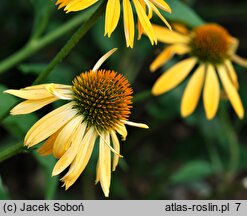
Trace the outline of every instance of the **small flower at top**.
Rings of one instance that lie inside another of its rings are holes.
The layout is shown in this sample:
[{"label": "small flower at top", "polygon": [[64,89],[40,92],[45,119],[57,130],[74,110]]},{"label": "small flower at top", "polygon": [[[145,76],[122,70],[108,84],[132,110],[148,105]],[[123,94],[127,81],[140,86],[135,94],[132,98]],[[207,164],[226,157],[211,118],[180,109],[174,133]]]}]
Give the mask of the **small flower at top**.
[{"label": "small flower at top", "polygon": [[232,61],[244,67],[247,67],[247,61],[244,59],[236,55],[236,50],[238,46],[238,40],[230,35],[226,29],[216,24],[207,24],[194,28],[191,32],[183,31],[170,31],[166,28],[157,25],[153,26],[159,41],[168,45],[152,63],[149,70],[154,71],[169,60],[176,54],[179,55],[189,55],[186,59],[182,60],[170,68],[161,75],[155,83],[152,89],[152,93],[155,95],[160,95],[174,88],[182,82],[190,73],[194,68],[195,70],[191,76],[183,95],[181,105],[181,116],[186,117],[193,113],[198,103],[202,90],[203,92],[203,97],[204,107],[207,119],[209,120],[214,118],[218,109],[220,97],[220,80],[227,96],[239,118],[244,118],[244,110],[238,91],[239,85],[237,75],[232,64]]},{"label": "small flower at top", "polygon": [[[99,154],[96,175],[96,183],[100,182],[102,188],[105,196],[108,198],[111,179],[111,170],[115,170],[118,164],[120,153],[120,144],[116,133],[119,133],[124,141],[127,135],[126,125],[144,128],[149,128],[144,124],[127,121],[130,113],[132,94],[132,90],[128,81],[120,74],[114,71],[99,69],[100,65],[117,49],[113,49],[101,57],[92,70],[82,73],[74,78],[73,85],[53,84],[44,84],[28,87],[18,90],[6,90],[5,92],[21,98],[26,99],[11,110],[11,115],[27,114],[35,111],[53,102],[61,99],[69,102],[46,115],[33,125],[26,135],[23,144],[29,148],[45,141],[39,150],[40,155],[46,155],[53,154],[58,160],[52,172],[53,176],[60,174],[68,168],[67,172],[62,179],[66,190],[76,181],[87,165],[91,156],[95,143],[99,136]],[[111,152],[115,154],[111,163]]]},{"label": "small flower at top", "polygon": [[[135,26],[133,11],[133,6],[135,9],[137,14],[138,20],[138,40],[144,32],[149,38],[152,45],[157,43],[157,37],[153,29],[150,19],[152,18],[153,12],[170,28],[171,28],[169,24],[163,16],[158,9],[159,8],[171,14],[171,9],[167,3],[163,0],[122,0],[124,28],[125,35],[126,41],[126,46],[133,48],[134,44]],[[110,36],[117,26],[119,21],[121,8],[120,3],[121,0],[107,0],[106,10],[105,17],[105,35]],[[98,2],[98,0],[89,0],[85,1],[79,0],[59,0],[55,3],[61,8],[66,7],[63,9],[67,12],[83,10]]]}]

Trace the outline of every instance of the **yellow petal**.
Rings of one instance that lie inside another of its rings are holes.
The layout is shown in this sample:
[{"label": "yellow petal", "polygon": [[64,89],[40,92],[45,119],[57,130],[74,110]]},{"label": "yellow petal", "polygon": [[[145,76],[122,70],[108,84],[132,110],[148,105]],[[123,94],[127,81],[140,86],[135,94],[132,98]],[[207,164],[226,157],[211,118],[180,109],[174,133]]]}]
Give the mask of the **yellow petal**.
[{"label": "yellow petal", "polygon": [[123,123],[128,125],[131,126],[142,128],[147,129],[149,128],[146,124],[133,122],[125,120],[126,121],[122,121]]},{"label": "yellow petal", "polygon": [[232,60],[236,63],[242,66],[243,67],[247,68],[247,59],[245,59],[235,54],[231,56]]},{"label": "yellow petal", "polygon": [[82,116],[76,116],[62,128],[54,143],[53,149],[53,153],[56,158],[60,158],[67,150],[69,148],[72,141],[72,139],[73,135],[78,127],[79,124],[81,124],[83,119]]},{"label": "yellow petal", "polygon": [[52,176],[58,175],[59,174],[67,168],[72,162],[76,156],[85,132],[87,126],[86,123],[82,123],[84,124],[79,124],[77,129],[73,136],[71,145],[67,151],[65,153],[58,161],[55,166],[52,172]]},{"label": "yellow petal", "polygon": [[183,81],[187,76],[195,65],[197,61],[196,58],[191,58],[184,60],[176,64],[161,75],[155,83],[152,89],[152,94],[157,95],[159,95],[168,91],[175,87]]},{"label": "yellow petal", "polygon": [[116,48],[114,48],[112,49],[105,54],[97,61],[92,70],[93,71],[95,71],[93,72],[97,71],[104,62],[118,49]]},{"label": "yellow petal", "polygon": [[129,47],[133,48],[134,42],[134,35],[135,31],[134,26],[134,20],[132,8],[129,0],[123,0],[123,11],[124,29],[126,41],[126,46]]},{"label": "yellow petal", "polygon": [[215,70],[213,66],[209,64],[206,72],[206,76],[203,94],[204,107],[205,109],[207,119],[210,120],[214,117],[217,111],[219,103],[220,95],[220,89],[218,79]]},{"label": "yellow petal", "polygon": [[11,90],[7,90],[3,92],[6,93],[25,99],[36,100],[41,99],[53,97],[54,96],[45,89],[40,89],[28,90],[22,89],[18,90],[14,90],[10,89]]},{"label": "yellow petal", "polygon": [[59,5],[58,9],[59,9],[65,6],[71,2],[71,0],[58,0],[56,3],[56,5]]},{"label": "yellow petal", "polygon": [[48,97],[50,98],[46,98],[38,100],[27,100],[20,103],[11,110],[10,113],[13,115],[27,114],[35,111],[59,99],[55,97]]},{"label": "yellow petal", "polygon": [[62,127],[76,115],[76,112],[73,108],[72,110],[73,104],[72,102],[69,103],[64,105],[56,109],[45,116],[33,125],[26,135],[25,138],[24,142],[26,146],[31,147],[35,145],[44,140],[54,133]]},{"label": "yellow petal", "polygon": [[74,94],[72,90],[73,89],[66,89],[60,88],[56,88],[55,84],[51,84],[46,86],[46,90],[56,97],[60,99],[67,100],[72,100],[74,98]]},{"label": "yellow petal", "polygon": [[45,156],[53,153],[53,146],[56,139],[60,131],[59,129],[58,131],[48,138],[44,144],[39,148],[38,152],[41,156]]},{"label": "yellow petal", "polygon": [[65,183],[66,190],[72,185],[73,185],[85,168],[88,163],[92,153],[93,149],[97,136],[97,134],[93,127],[91,127],[84,137],[81,143],[77,154],[75,159],[72,163],[70,167],[68,172],[62,179]]},{"label": "yellow petal", "polygon": [[[117,151],[115,152],[119,152],[117,153],[120,154],[120,146],[118,138],[115,132],[113,131],[112,130],[110,134],[112,139],[113,144],[113,148]],[[114,154],[113,159],[113,164],[112,171],[116,171],[115,170],[118,164],[119,160],[119,156],[116,154]]]},{"label": "yellow petal", "polygon": [[[19,90],[12,90],[12,89],[4,91],[6,93],[8,93],[24,99],[36,100],[50,97],[54,96],[48,91],[47,91],[46,87],[52,84],[40,84],[42,85],[31,86],[23,88]],[[71,86],[67,85],[55,84],[53,84],[55,88],[63,90],[67,90],[71,89]]]},{"label": "yellow petal", "polygon": [[171,44],[172,43],[179,43],[188,44],[190,41],[190,37],[188,36],[186,36],[174,31],[170,31],[170,30],[162,26],[156,25],[152,24],[155,33],[157,37],[158,41],[165,43]]},{"label": "yellow petal", "polygon": [[95,184],[97,184],[100,180],[100,169],[101,169],[99,160],[98,158],[96,169],[96,177]]},{"label": "yellow petal", "polygon": [[[109,195],[110,182],[109,182],[111,174],[111,170],[109,166],[111,164],[110,157],[110,149],[105,145],[104,140],[103,141],[100,137],[99,152],[99,158],[100,168],[99,172],[100,178],[100,183],[105,196],[108,197]],[[106,139],[106,135],[104,133],[103,135],[104,139]]]},{"label": "yellow petal", "polygon": [[240,118],[242,119],[244,116],[244,109],[241,100],[237,91],[235,87],[234,87],[227,74],[227,72],[224,67],[225,66],[220,65],[216,67],[218,68],[217,69],[222,83],[225,91],[235,111],[239,117]]},{"label": "yellow petal", "polygon": [[165,24],[169,29],[169,30],[173,30],[172,29],[170,25],[167,21],[162,15],[156,7],[150,2],[149,3],[149,4],[151,8]]},{"label": "yellow petal", "polygon": [[127,132],[126,128],[124,124],[118,124],[116,128],[116,131],[122,136],[122,140],[126,140],[126,137],[128,133]]},{"label": "yellow petal", "polygon": [[198,103],[200,97],[204,79],[205,73],[205,67],[204,65],[200,65],[199,67],[194,73],[190,79],[187,85],[182,98],[181,109],[181,115],[184,117],[186,117],[193,113]]},{"label": "yellow petal", "polygon": [[115,29],[118,23],[120,15],[120,1],[118,0],[108,0],[107,2],[105,18],[105,36],[107,33],[109,38],[110,37],[112,33]]},{"label": "yellow petal", "polygon": [[[144,31],[139,19],[138,20],[138,27],[137,25],[138,29],[138,40],[140,40],[143,33],[143,31]],[[146,11],[146,2],[145,4],[144,0],[139,0],[140,3],[144,11]]]},{"label": "yellow petal", "polygon": [[142,6],[138,0],[133,0],[138,17],[139,20],[145,32],[149,38],[152,45],[157,43],[157,39],[151,24]]},{"label": "yellow petal", "polygon": [[188,28],[184,25],[181,23],[172,23],[172,26],[175,31],[179,33],[184,35],[188,35],[190,32]]},{"label": "yellow petal", "polygon": [[[110,189],[111,175],[111,152],[110,150],[106,145],[104,149],[105,151],[105,163],[106,171],[107,183],[109,186]],[[105,134],[105,139],[107,143],[110,143],[110,134],[108,133]]]},{"label": "yellow petal", "polygon": [[163,0],[149,0],[152,2],[158,7],[163,10],[167,12],[171,13],[172,11],[169,5]]},{"label": "yellow petal", "polygon": [[232,82],[237,89],[239,88],[238,78],[234,68],[230,60],[227,60],[224,62],[227,69],[227,73],[228,72]]},{"label": "yellow petal", "polygon": [[72,87],[71,85],[57,84],[51,83],[47,83],[49,84],[42,84],[31,86],[25,87],[24,90],[32,90],[43,89],[47,89],[47,86],[52,85],[50,84],[55,85],[53,86],[57,89],[71,89]]},{"label": "yellow petal", "polygon": [[73,0],[75,1],[71,1],[71,3],[70,3],[66,6],[64,10],[68,12],[75,11],[83,10],[89,7],[97,2],[99,0]]},{"label": "yellow petal", "polygon": [[179,44],[174,44],[176,45],[171,45],[164,49],[157,57],[152,63],[150,66],[150,70],[153,72],[157,69],[162,65],[164,64],[173,57],[174,54],[177,54],[182,55],[187,53],[191,50],[190,49],[187,45]]}]

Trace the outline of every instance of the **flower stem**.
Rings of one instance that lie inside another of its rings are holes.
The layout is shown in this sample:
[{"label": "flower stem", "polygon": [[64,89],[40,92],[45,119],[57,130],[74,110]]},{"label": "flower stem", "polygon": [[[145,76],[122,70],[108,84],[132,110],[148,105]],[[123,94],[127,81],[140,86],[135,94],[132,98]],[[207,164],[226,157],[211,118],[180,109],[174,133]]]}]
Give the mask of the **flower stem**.
[{"label": "flower stem", "polygon": [[212,165],[213,169],[214,169],[215,173],[222,175],[224,172],[224,170],[222,162],[216,147],[215,143],[209,138],[207,138],[206,141],[206,143],[209,155]]},{"label": "flower stem", "polygon": [[234,130],[231,126],[231,123],[225,109],[221,109],[220,115],[222,120],[221,124],[225,133],[225,134],[227,137],[229,148],[229,157],[228,169],[226,172],[225,177],[227,182],[231,182],[235,175],[238,168],[239,162],[239,145],[237,136]]},{"label": "flower stem", "polygon": [[64,24],[60,27],[44,36],[45,37],[39,38],[35,37],[28,42],[25,46],[15,53],[9,57],[0,62],[0,74],[5,72],[13,67],[33,54],[40,50],[66,33],[85,21],[88,17],[92,15],[92,13],[97,9],[93,8],[86,12],[79,15],[70,20],[66,23]]},{"label": "flower stem", "polygon": [[9,146],[9,145],[6,147],[2,147],[0,150],[0,162],[1,162],[17,154],[22,152],[24,148],[23,147],[23,143],[20,142],[15,144]]},{"label": "flower stem", "polygon": [[[37,84],[43,81],[51,72],[56,65],[66,56],[67,56],[72,49],[87,32],[95,23],[100,16],[102,15],[105,3],[104,1],[98,8],[92,16],[86,21],[84,25],[83,25],[75,32],[71,38],[64,46],[54,58],[50,64],[47,67],[37,78],[34,82],[33,84]],[[0,162],[1,162],[23,151],[23,145],[21,142],[14,145],[5,147],[1,149],[0,150]],[[17,60],[24,56],[21,55],[28,53],[27,48],[23,50],[25,51],[21,51]],[[5,118],[7,115],[5,112],[6,116],[0,116],[1,120]],[[10,63],[8,67],[11,66]],[[8,112],[9,113],[10,109]]]},{"label": "flower stem", "polygon": [[[78,17],[71,22],[67,24],[65,30],[64,28],[60,28],[60,30],[54,32],[46,36],[42,39],[41,46],[40,43],[31,46],[36,46],[36,51],[38,50],[37,47],[41,47],[51,42],[58,37],[63,33],[71,29],[71,25],[74,26],[79,24],[79,21],[82,22],[82,17],[84,21],[86,17],[87,17],[88,19],[85,24],[80,27],[73,35],[71,38],[64,46],[47,67],[36,79],[33,83],[34,84],[38,84],[49,75],[54,67],[66,56],[85,34],[93,25],[97,20],[97,18],[99,18],[103,11],[104,5],[104,3],[99,6],[97,10],[94,9],[94,14],[88,18],[88,12],[87,11],[87,16],[83,16]],[[0,73],[3,72],[1,69],[6,68],[5,69],[10,67],[13,66],[12,63],[16,63],[20,61],[24,58],[32,54],[33,53],[30,54],[29,45],[27,45],[27,48],[24,48],[18,52],[15,56],[9,57],[13,60],[6,60],[5,66],[0,65]],[[0,122],[8,115],[10,111],[16,104],[13,104],[5,113],[0,116]]]},{"label": "flower stem", "polygon": [[64,59],[64,57],[66,57],[72,49],[79,41],[88,31],[96,22],[98,18],[102,15],[105,3],[103,2],[98,8],[94,14],[90,17],[89,18],[84,25],[83,25],[74,33],[70,39],[64,46],[57,54],[53,59],[49,65],[47,66],[45,70],[41,72],[41,73],[36,79],[33,84],[37,84],[43,81],[50,73],[56,66],[56,65]]}]

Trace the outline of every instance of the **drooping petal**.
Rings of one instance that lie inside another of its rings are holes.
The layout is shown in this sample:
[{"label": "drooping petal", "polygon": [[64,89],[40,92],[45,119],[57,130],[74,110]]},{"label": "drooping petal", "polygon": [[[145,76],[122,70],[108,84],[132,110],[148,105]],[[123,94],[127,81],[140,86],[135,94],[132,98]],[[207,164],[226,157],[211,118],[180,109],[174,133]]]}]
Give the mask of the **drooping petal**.
[{"label": "drooping petal", "polygon": [[161,75],[155,83],[152,89],[152,94],[157,95],[159,95],[168,91],[175,87],[183,81],[187,76],[195,65],[197,61],[197,59],[195,58],[190,58],[185,60],[184,60],[176,64]]},{"label": "drooping petal", "polygon": [[244,116],[244,109],[240,98],[238,93],[236,89],[230,80],[226,70],[224,66],[222,65],[218,65],[217,68],[219,75],[225,91],[235,111],[239,117],[240,118],[242,119]]},{"label": "drooping petal", "polygon": [[[144,31],[139,19],[138,20],[138,26],[137,24],[138,32],[138,40],[140,40],[143,33],[143,31]],[[144,11],[146,11],[146,2],[145,4],[144,0],[139,0],[140,3]]]},{"label": "drooping petal", "polygon": [[105,36],[107,33],[108,37],[110,37],[112,33],[115,29],[118,23],[120,15],[120,0],[108,0],[107,3],[105,17]]},{"label": "drooping petal", "polygon": [[145,32],[149,38],[152,45],[157,43],[157,39],[151,24],[148,17],[147,16],[142,6],[138,0],[133,0],[138,17],[139,20]]},{"label": "drooping petal", "polygon": [[[4,91],[5,92],[24,99],[37,100],[47,98],[55,96],[47,90],[47,87],[51,85],[51,84],[41,84],[40,85],[30,86],[19,90],[15,90],[11,89]],[[54,85],[54,88],[59,89],[66,91],[72,88],[68,85],[55,84],[52,84],[53,85]]]},{"label": "drooping petal", "polygon": [[150,70],[153,72],[157,69],[162,65],[164,64],[173,57],[174,54],[177,54],[182,55],[187,53],[191,50],[190,49],[187,45],[179,44],[174,44],[176,45],[171,45],[164,49],[157,57],[152,63],[150,66]]},{"label": "drooping petal", "polygon": [[153,5],[150,1],[149,4],[151,8],[165,24],[169,29],[171,32],[172,29],[170,25],[167,21],[162,15],[159,11],[155,6],[156,5]]},{"label": "drooping petal", "polygon": [[126,41],[126,46],[129,47],[133,48],[134,42],[135,27],[134,26],[134,19],[133,14],[132,7],[129,0],[123,0],[123,11],[124,29]]},{"label": "drooping petal", "polygon": [[156,25],[154,24],[152,25],[155,33],[157,37],[158,41],[165,43],[171,44],[175,43],[174,44],[180,43],[184,44],[188,44],[190,40],[191,40],[189,36],[183,35],[179,33],[174,31],[170,31],[170,30],[162,26]]},{"label": "drooping petal", "polygon": [[219,103],[220,95],[220,91],[219,82],[217,77],[216,72],[214,68],[211,64],[209,64],[206,73],[205,83],[204,87],[203,96],[204,106],[206,114],[207,119],[210,120],[214,117],[217,111]]},{"label": "drooping petal", "polygon": [[231,59],[236,63],[242,66],[243,67],[247,68],[247,59],[245,59],[235,54],[232,56],[231,55]]},{"label": "drooping petal", "polygon": [[184,117],[186,117],[193,113],[198,103],[201,93],[202,90],[205,73],[205,65],[201,64],[199,67],[194,73],[190,79],[187,85],[182,98],[181,107],[181,115]]},{"label": "drooping petal", "polygon": [[49,104],[58,100],[58,98],[54,97],[48,97],[50,98],[46,98],[38,100],[27,100],[20,103],[13,108],[10,112],[12,115],[16,115],[25,114],[31,113]]},{"label": "drooping petal", "polygon": [[[107,183],[109,186],[110,189],[111,175],[111,152],[109,148],[105,145],[104,152],[105,150],[105,161],[106,173]],[[110,143],[110,135],[109,133],[105,133],[105,139],[107,143]]]},{"label": "drooping petal", "polygon": [[73,134],[74,134],[79,125],[80,124],[81,124],[83,119],[82,116],[76,116],[61,129],[61,131],[54,142],[53,151],[53,153],[56,158],[60,158],[67,150],[69,148],[72,141]]},{"label": "drooping petal", "polygon": [[64,10],[67,12],[76,11],[82,10],[87,8],[96,3],[99,0],[74,0],[66,6]]},{"label": "drooping petal", "polygon": [[228,72],[232,82],[237,89],[239,88],[238,78],[234,68],[230,60],[225,60],[225,62],[224,62],[227,69],[227,73]]},{"label": "drooping petal", "polygon": [[76,111],[72,109],[73,105],[72,101],[69,103],[64,105],[56,109],[45,116],[35,123],[28,132],[25,137],[24,144],[29,147],[31,147],[35,145],[44,140],[54,133],[62,127],[76,115]]},{"label": "drooping petal", "polygon": [[97,184],[100,180],[100,168],[101,170],[99,159],[98,160],[96,167],[96,175],[95,184]]},{"label": "drooping petal", "polygon": [[158,7],[163,10],[169,13],[173,12],[172,11],[169,5],[163,0],[149,0],[152,2]]},{"label": "drooping petal", "polygon": [[24,89],[16,90],[10,89],[3,92],[6,93],[25,99],[36,100],[47,98],[53,97],[53,95],[45,89],[34,89],[28,90]]},{"label": "drooping petal", "polygon": [[52,176],[58,175],[59,174],[67,168],[72,162],[75,158],[78,152],[80,145],[85,133],[87,125],[85,124],[87,123],[81,123],[83,124],[79,124],[77,129],[76,131],[73,135],[71,146],[69,148],[58,161],[55,166],[52,172]]},{"label": "drooping petal", "polygon": [[71,85],[57,84],[53,83],[50,83],[46,84],[42,84],[31,86],[29,86],[22,89],[27,90],[33,90],[42,89],[46,89],[47,87],[48,86],[52,84],[57,89],[62,89],[66,90],[67,88],[67,90],[72,88],[72,87]]},{"label": "drooping petal", "polygon": [[[99,151],[99,155],[98,164],[100,164],[99,171],[99,178],[101,186],[105,196],[108,197],[109,195],[110,182],[111,172],[111,168],[110,149],[106,146],[104,142],[106,142],[101,138],[100,137]],[[103,134],[104,139],[107,139],[106,134]]]},{"label": "drooping petal", "polygon": [[122,136],[122,140],[126,140],[126,138],[127,134],[128,134],[125,126],[124,123],[122,124],[118,124],[116,128],[116,131]]},{"label": "drooping petal", "polygon": [[64,181],[66,189],[67,190],[70,186],[74,184],[75,180],[76,181],[87,165],[91,156],[96,139],[98,135],[97,134],[97,133],[92,126],[84,137],[80,145],[78,152],[75,159],[72,163],[67,174],[62,178],[62,181]]},{"label": "drooping petal", "polygon": [[[120,154],[120,146],[119,141],[115,132],[113,131],[111,131],[110,133],[112,140],[113,144],[113,148],[117,151],[115,152],[119,152],[117,153]],[[113,162],[112,171],[116,171],[115,170],[118,164],[119,160],[119,156],[116,154],[114,154],[113,158]]]},{"label": "drooping petal", "polygon": [[172,26],[175,31],[179,33],[184,35],[188,35],[190,32],[190,31],[186,26],[181,23],[172,23]]},{"label": "drooping petal", "polygon": [[46,156],[53,153],[53,148],[54,142],[56,138],[60,131],[59,129],[58,131],[49,137],[42,146],[38,149],[38,153],[42,156]]},{"label": "drooping petal", "polygon": [[65,100],[73,100],[74,96],[72,89],[56,88],[55,84],[51,83],[53,84],[50,84],[46,86],[46,90],[56,97],[57,98]]}]

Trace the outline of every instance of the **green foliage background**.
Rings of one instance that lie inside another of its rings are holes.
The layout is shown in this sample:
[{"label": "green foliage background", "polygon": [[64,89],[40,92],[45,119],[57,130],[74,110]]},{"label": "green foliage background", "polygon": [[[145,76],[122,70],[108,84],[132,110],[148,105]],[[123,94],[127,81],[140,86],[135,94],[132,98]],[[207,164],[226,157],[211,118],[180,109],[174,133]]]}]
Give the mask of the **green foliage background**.
[{"label": "green foliage background", "polygon": [[[103,37],[104,17],[100,17],[95,24],[79,42],[63,61],[58,64],[43,82],[70,84],[74,76],[93,67],[98,58],[111,48],[118,47],[118,51],[104,64],[105,68],[113,69],[125,75],[132,85],[135,94],[131,120],[149,124],[150,130],[139,129],[128,127],[129,134],[126,141],[121,143],[121,150],[124,157],[120,162],[118,169],[112,175],[110,199],[247,199],[247,192],[243,182],[247,180],[247,138],[246,133],[247,123],[246,118],[238,120],[228,102],[222,101],[216,118],[212,121],[206,121],[204,112],[201,103],[192,117],[181,119],[179,111],[181,98],[186,82],[170,92],[158,97],[152,97],[149,92],[153,84],[160,74],[173,63],[179,59],[175,59],[154,74],[150,73],[149,66],[153,59],[163,48],[162,43],[152,47],[144,35],[140,41],[135,41],[134,49],[128,49],[125,45],[123,27],[121,22],[111,38]],[[53,157],[42,157],[37,154],[35,149],[18,152],[26,133],[33,123],[42,116],[62,103],[55,103],[29,115],[13,116],[8,115],[9,108],[19,100],[1,92],[11,87],[16,89],[31,85],[40,73],[45,70],[54,57],[77,29],[81,26],[96,9],[98,5],[84,11],[66,14],[61,10],[57,10],[53,0],[18,0],[14,1],[1,0],[0,5],[0,47],[0,155],[5,153],[7,149],[12,148],[17,154],[0,162],[0,199],[104,199],[103,193],[99,185],[94,185],[97,155],[95,151],[88,166],[74,186],[69,190],[65,192],[59,181],[59,177],[51,177],[51,172],[56,161]],[[247,21],[246,12],[247,2],[243,0],[236,1],[230,0],[186,0],[182,1],[174,0],[166,0],[173,10],[172,15],[164,14],[170,22],[181,22],[190,27],[196,26],[206,22],[216,22],[226,27],[232,35],[240,40],[238,54],[247,57]],[[240,93],[245,109],[247,108],[247,84],[246,69],[236,66],[240,82]],[[6,64],[5,58],[12,56],[11,64]]]}]

